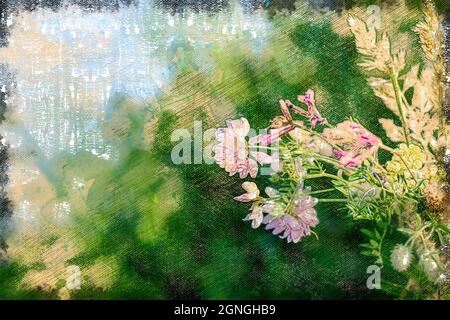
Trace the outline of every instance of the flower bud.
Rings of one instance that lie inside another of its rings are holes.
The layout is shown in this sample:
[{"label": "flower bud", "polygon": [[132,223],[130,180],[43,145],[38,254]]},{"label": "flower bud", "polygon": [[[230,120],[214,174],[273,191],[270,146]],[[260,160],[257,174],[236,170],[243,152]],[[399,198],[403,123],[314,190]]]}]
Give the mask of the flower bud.
[{"label": "flower bud", "polygon": [[407,270],[409,266],[412,259],[412,255],[408,247],[403,245],[398,244],[393,250],[390,257],[392,265],[394,269],[400,272]]},{"label": "flower bud", "polygon": [[440,275],[440,270],[437,262],[438,256],[434,255],[425,254],[421,256],[421,264],[425,273],[430,280],[434,282],[437,281]]}]

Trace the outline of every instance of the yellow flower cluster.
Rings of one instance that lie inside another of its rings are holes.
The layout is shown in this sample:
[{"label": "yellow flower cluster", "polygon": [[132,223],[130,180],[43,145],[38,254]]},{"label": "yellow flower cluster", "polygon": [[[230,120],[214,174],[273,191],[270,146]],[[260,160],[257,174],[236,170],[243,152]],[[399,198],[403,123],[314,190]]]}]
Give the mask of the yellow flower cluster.
[{"label": "yellow flower cluster", "polygon": [[409,148],[406,144],[402,144],[394,151],[398,152],[392,158],[392,160],[388,161],[386,165],[386,169],[391,173],[396,175],[401,174],[407,175],[406,173],[410,174],[409,171],[415,172],[423,168],[426,156],[421,148],[415,145],[410,145]]},{"label": "yellow flower cluster", "polygon": [[[442,180],[445,176],[445,172],[435,164],[428,162],[425,154],[420,147],[413,145],[408,146],[405,144],[401,144],[395,151],[396,153],[391,160],[386,163],[386,169],[388,173],[388,181],[395,192],[402,193],[406,192],[409,188],[413,188],[423,181],[422,188],[426,188],[430,183]],[[404,178],[404,183],[399,178],[400,175]]]},{"label": "yellow flower cluster", "polygon": [[[406,191],[404,187],[411,188],[417,185],[420,181],[425,180],[425,185],[438,174],[438,170],[435,165],[426,163],[426,155],[420,147],[413,145],[407,146],[406,144],[402,144],[395,150],[396,152],[391,160],[386,163],[386,170],[388,171],[388,175],[391,181],[394,182],[394,189],[399,192],[401,190]],[[407,186],[396,185],[400,182],[398,178],[401,175],[405,180]]]}]

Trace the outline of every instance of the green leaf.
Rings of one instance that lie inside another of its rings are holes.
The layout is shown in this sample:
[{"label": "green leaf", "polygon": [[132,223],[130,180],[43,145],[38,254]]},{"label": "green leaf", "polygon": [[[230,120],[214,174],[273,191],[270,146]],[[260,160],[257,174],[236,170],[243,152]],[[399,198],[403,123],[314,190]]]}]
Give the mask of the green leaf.
[{"label": "green leaf", "polygon": [[414,231],[410,229],[404,228],[398,228],[397,230],[403,233],[410,235],[414,234]]},{"label": "green leaf", "polygon": [[374,232],[375,230],[375,235],[376,239],[381,240],[381,236],[377,230],[375,228]]},{"label": "green leaf", "polygon": [[444,225],[442,224],[437,224],[437,226],[436,224],[437,228],[441,229],[447,233],[450,233],[450,229]]},{"label": "green leaf", "polygon": [[362,233],[372,239],[373,238],[375,238],[375,236],[373,232],[367,229],[363,229],[365,228],[361,229],[360,228],[361,233]]},{"label": "green leaf", "polygon": [[363,255],[372,257],[373,255],[372,251],[362,251],[361,254]]},{"label": "green leaf", "polygon": [[378,242],[374,240],[370,240],[370,244],[371,244],[373,248],[378,248]]}]

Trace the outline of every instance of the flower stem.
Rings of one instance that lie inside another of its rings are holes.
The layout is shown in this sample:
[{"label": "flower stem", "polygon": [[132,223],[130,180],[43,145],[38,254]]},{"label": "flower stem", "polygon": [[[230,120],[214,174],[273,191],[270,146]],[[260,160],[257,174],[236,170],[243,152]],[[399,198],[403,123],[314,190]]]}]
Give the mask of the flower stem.
[{"label": "flower stem", "polygon": [[330,189],[325,189],[314,191],[308,192],[304,192],[304,194],[309,195],[311,195],[323,193],[327,192],[336,191],[336,189],[334,188],[328,188]]},{"label": "flower stem", "polygon": [[308,157],[316,158],[316,159],[335,166],[336,167],[340,167],[340,166],[339,162],[335,159],[330,157],[321,155],[317,153],[306,151],[299,150],[293,155],[300,155],[298,156],[304,155]]},{"label": "flower stem", "polygon": [[382,251],[382,245],[387,233],[389,227],[391,223],[391,215],[392,214],[388,213],[388,220],[387,224],[384,225],[383,233],[380,239],[378,246],[378,251],[380,254],[380,262],[382,268],[383,266],[383,258],[381,253]]},{"label": "flower stem", "polygon": [[391,80],[394,90],[397,106],[399,112],[400,118],[401,121],[406,144],[409,146],[409,136],[407,128],[407,126],[404,114],[404,110],[401,97],[401,90],[399,84],[397,75],[393,70],[390,75]]},{"label": "flower stem", "polygon": [[326,177],[332,179],[340,181],[344,183],[345,184],[350,184],[350,182],[338,176],[326,173],[327,172],[324,172],[322,173],[310,175],[305,176],[305,179],[310,179]]},{"label": "flower stem", "polygon": [[327,203],[330,202],[347,202],[347,199],[318,199],[319,202]]}]

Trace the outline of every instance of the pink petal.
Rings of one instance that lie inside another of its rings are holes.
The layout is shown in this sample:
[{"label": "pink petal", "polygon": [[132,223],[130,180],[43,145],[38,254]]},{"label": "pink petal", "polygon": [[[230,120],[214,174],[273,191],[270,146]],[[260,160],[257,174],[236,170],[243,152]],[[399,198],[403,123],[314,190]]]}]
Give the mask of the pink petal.
[{"label": "pink petal", "polygon": [[242,117],[242,118],[235,120],[228,120],[226,121],[227,127],[233,130],[234,134],[240,138],[245,138],[245,137],[248,133],[250,129],[250,126],[248,120]]},{"label": "pink petal", "polygon": [[314,92],[312,89],[308,89],[305,95],[300,95],[297,97],[298,101],[299,101],[308,105],[312,105],[315,103],[314,96]]},{"label": "pink petal", "polygon": [[345,153],[343,151],[337,150],[333,150],[333,154],[338,158],[340,159],[341,158],[345,156]]},{"label": "pink petal", "polygon": [[292,121],[292,116],[290,114],[289,109],[285,101],[281,99],[279,101],[281,109],[282,112],[287,121]]},{"label": "pink petal", "polygon": [[255,198],[255,196],[249,193],[244,193],[246,194],[243,194],[239,196],[234,197],[233,199],[240,202],[249,202]]},{"label": "pink petal", "polygon": [[252,159],[248,159],[248,172],[249,172],[251,177],[254,178],[257,176],[258,170],[258,166],[257,162]]},{"label": "pink petal", "polygon": [[263,134],[249,138],[249,144],[250,146],[254,146],[259,144],[264,145],[268,145],[271,137],[271,134]]},{"label": "pink petal", "polygon": [[255,183],[246,181],[242,185],[243,189],[248,192],[239,196],[234,197],[234,200],[242,202],[248,202],[255,199],[255,198],[259,196],[259,190],[256,184]]},{"label": "pink petal", "polygon": [[255,152],[250,152],[250,155],[257,161],[262,165],[272,163],[273,160],[271,156],[263,152],[257,152],[253,151]]},{"label": "pink petal", "polygon": [[246,170],[243,170],[239,171],[239,177],[242,179],[246,178],[248,174],[248,170],[244,169]]},{"label": "pink petal", "polygon": [[290,235],[293,243],[298,243],[301,238],[303,234],[302,233],[300,230],[295,230],[291,232]]},{"label": "pink petal", "polygon": [[275,189],[271,187],[267,187],[265,188],[265,192],[270,198],[274,198],[278,196],[279,194],[279,192]]},{"label": "pink petal", "polygon": [[267,146],[273,143],[279,139],[281,137],[293,130],[294,128],[291,124],[286,126],[279,129],[275,129],[271,130],[271,132],[267,134],[262,134],[255,137],[250,138],[249,141],[249,145],[253,146],[258,144],[263,146]]},{"label": "pink petal", "polygon": [[253,182],[252,182],[247,181],[242,184],[242,188],[249,193],[254,193],[258,195],[259,195],[259,190],[256,184]]},{"label": "pink petal", "polygon": [[254,219],[253,218],[252,224],[252,228],[254,229],[258,228],[261,224],[263,220],[263,216],[262,214],[260,215]]}]

